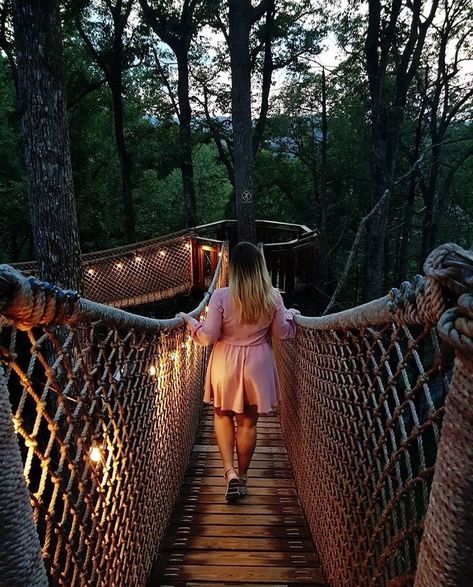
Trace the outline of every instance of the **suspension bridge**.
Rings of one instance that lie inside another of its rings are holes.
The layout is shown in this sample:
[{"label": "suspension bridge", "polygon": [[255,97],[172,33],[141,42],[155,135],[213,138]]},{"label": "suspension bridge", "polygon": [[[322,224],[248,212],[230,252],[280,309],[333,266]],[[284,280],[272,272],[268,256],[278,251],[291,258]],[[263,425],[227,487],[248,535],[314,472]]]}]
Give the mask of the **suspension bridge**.
[{"label": "suspension bridge", "polygon": [[[202,318],[211,292],[227,282],[229,223],[222,223],[84,257],[86,295],[82,297],[33,278],[34,265],[0,266],[0,523],[0,584],[9,586],[76,585],[106,586],[173,585],[291,585],[460,587],[473,585],[473,403],[470,398],[473,378],[473,253],[450,243],[433,251],[425,263],[425,275],[359,307],[323,317],[298,316],[296,339],[274,343],[283,396],[279,411],[261,419],[259,444],[250,473],[250,495],[231,506],[222,502],[223,484],[208,409],[202,409],[202,387],[209,350],[194,345],[180,319],[159,320],[127,312],[121,308],[172,297],[196,287],[207,290],[193,315]],[[305,227],[263,223],[265,251],[274,284],[287,292],[311,283],[316,235]]]}]

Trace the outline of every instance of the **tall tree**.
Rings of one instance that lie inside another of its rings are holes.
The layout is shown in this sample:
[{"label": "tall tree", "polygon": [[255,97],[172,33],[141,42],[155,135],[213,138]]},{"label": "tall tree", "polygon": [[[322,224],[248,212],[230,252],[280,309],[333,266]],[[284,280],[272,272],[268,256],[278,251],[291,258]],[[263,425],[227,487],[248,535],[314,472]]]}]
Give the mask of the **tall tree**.
[{"label": "tall tree", "polygon": [[[274,71],[292,68],[301,68],[302,56],[319,51],[318,43],[325,31],[325,27],[314,27],[315,12],[312,0],[304,0],[296,4],[282,0],[276,4],[273,0],[263,0],[254,8],[250,2],[228,2],[228,15],[215,10],[212,26],[223,34],[230,57],[230,65],[226,59],[225,51],[217,51],[217,58],[207,74],[201,72],[200,79],[203,89],[201,102],[209,130],[217,146],[220,158],[226,167],[230,180],[235,187],[235,205],[237,218],[240,226],[248,224],[244,238],[250,238],[252,220],[254,216],[252,199],[253,185],[252,168],[254,160],[263,144],[266,123],[270,109],[270,94]],[[220,121],[211,115],[210,106],[211,98],[221,109],[226,100],[221,97],[227,92],[223,86],[212,89],[213,79],[220,77],[211,70],[224,71],[229,65],[232,72],[231,98],[232,120],[232,139],[224,121]],[[253,103],[252,88],[259,90],[260,100],[253,133],[251,109]],[[247,148],[250,141],[252,149]]]},{"label": "tall tree", "polygon": [[[457,172],[467,159],[473,156],[473,135],[468,128],[473,110],[473,90],[471,80],[467,80],[461,70],[461,62],[473,59],[473,51],[469,45],[472,32],[472,22],[473,11],[470,0],[441,0],[440,22],[437,26],[426,68],[425,82],[421,89],[422,99],[428,102],[427,122],[429,130],[429,164],[426,172],[422,173],[419,184],[424,202],[424,213],[422,227],[422,240],[419,261],[420,271],[426,257],[435,246],[441,216],[445,209],[451,186]],[[448,143],[454,128],[462,141],[466,139],[466,149],[461,149],[457,156],[452,159]],[[447,165],[448,169],[444,174],[442,168]]]},{"label": "tall tree", "polygon": [[[385,2],[381,0],[368,0],[368,24],[365,42],[365,62],[369,85],[371,129],[371,150],[370,157],[372,190],[370,200],[370,208],[376,211],[368,218],[366,234],[364,281],[364,299],[371,299],[379,295],[381,289],[385,252],[384,247],[389,210],[390,194],[394,180],[399,147],[399,134],[404,117],[406,102],[411,85],[420,63],[427,34],[435,15],[439,0],[428,2],[422,0]],[[422,13],[427,8],[427,15]]]},{"label": "tall tree", "polygon": [[192,158],[191,116],[192,112],[189,94],[189,49],[197,29],[202,23],[202,18],[206,10],[206,3],[202,0],[185,0],[182,4],[180,11],[162,0],[156,0],[152,2],[145,0],[140,0],[144,22],[151,28],[161,41],[169,46],[176,56],[178,73],[177,86],[179,130],[180,164],[183,185],[184,207],[186,227],[195,226],[196,222],[196,204],[195,187]]},{"label": "tall tree", "polygon": [[250,47],[250,30],[253,24],[263,16],[265,11],[274,3],[270,0],[261,0],[257,7],[253,7],[250,0],[229,0],[229,29],[228,40],[231,63],[232,99],[232,115],[235,180],[235,203],[239,241],[256,242],[256,230],[253,200],[253,158],[251,104],[251,70]]},{"label": "tall tree", "polygon": [[[80,35],[95,62],[103,72],[111,93],[112,99],[115,141],[120,164],[123,206],[125,223],[125,231],[128,242],[134,242],[136,238],[136,217],[132,191],[132,168],[129,151],[126,143],[124,127],[124,109],[123,96],[124,92],[123,73],[132,58],[130,47],[125,45],[124,37],[134,0],[117,0],[113,3],[109,1],[96,3],[91,0],[86,0],[79,3],[74,3],[76,24]],[[90,15],[89,23],[84,24],[85,17],[89,11]]]},{"label": "tall tree", "polygon": [[25,148],[25,155],[34,244],[40,278],[78,291],[82,289],[81,254],[75,201],[74,197],[65,99],[59,0],[13,0],[15,44],[18,76],[18,94]]}]

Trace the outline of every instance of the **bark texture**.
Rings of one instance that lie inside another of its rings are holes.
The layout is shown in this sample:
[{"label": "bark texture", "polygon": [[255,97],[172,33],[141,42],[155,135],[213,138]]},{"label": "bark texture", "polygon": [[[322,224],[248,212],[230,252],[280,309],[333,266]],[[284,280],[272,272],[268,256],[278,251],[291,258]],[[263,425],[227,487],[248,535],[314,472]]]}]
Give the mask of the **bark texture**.
[{"label": "bark texture", "polygon": [[25,155],[34,244],[40,278],[57,284],[63,287],[82,291],[81,253],[71,167],[64,84],[59,0],[14,0],[14,26],[18,75],[18,94],[25,148]]},{"label": "bark texture", "polygon": [[253,153],[251,115],[251,68],[249,44],[250,29],[253,21],[253,9],[249,0],[229,0],[229,46],[231,63],[232,93],[232,111],[235,187],[235,203],[239,241],[256,242],[256,231],[253,201]]}]

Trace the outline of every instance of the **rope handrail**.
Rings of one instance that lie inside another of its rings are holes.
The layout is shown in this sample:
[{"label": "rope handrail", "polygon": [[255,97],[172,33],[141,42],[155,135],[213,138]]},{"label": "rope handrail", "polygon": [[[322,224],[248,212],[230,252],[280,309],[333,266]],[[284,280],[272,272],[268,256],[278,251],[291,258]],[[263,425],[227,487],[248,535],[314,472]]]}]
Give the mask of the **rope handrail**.
[{"label": "rope handrail", "polygon": [[[293,342],[275,344],[283,394],[281,409],[282,426],[301,501],[330,586],[387,585],[464,585],[472,583],[471,556],[473,545],[473,497],[467,486],[473,475],[473,455],[464,448],[473,445],[473,413],[471,397],[473,374],[473,253],[450,243],[434,250],[425,263],[425,277],[416,276],[413,284],[406,282],[382,298],[345,311],[321,317],[296,316],[297,334]],[[457,351],[453,362],[451,347]]]},{"label": "rope handrail", "polygon": [[[182,319],[153,320],[80,298],[76,294],[24,276],[9,266],[0,266],[0,404],[3,472],[0,484],[0,517],[2,524],[1,583],[24,585],[69,585],[143,585],[156,558],[186,468],[198,421],[208,350],[192,344]],[[228,247],[224,243],[213,281],[193,315],[202,317],[211,292],[226,281]],[[40,548],[44,565],[38,566]],[[24,493],[29,491],[30,505]]]}]

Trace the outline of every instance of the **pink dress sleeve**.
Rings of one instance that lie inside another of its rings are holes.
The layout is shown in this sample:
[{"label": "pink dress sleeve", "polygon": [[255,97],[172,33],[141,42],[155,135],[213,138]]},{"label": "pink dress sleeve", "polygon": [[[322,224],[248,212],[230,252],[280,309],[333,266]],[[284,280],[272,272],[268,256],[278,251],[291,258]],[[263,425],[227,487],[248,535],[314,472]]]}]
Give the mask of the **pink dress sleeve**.
[{"label": "pink dress sleeve", "polygon": [[279,293],[275,313],[271,325],[271,335],[281,340],[292,338],[296,335],[296,324],[294,320],[294,314],[292,311],[285,308],[281,295]]},{"label": "pink dress sleeve", "polygon": [[208,312],[204,322],[199,322],[193,317],[188,325],[192,337],[195,342],[202,346],[208,346],[216,342],[219,338],[221,333],[223,314],[223,306],[221,302],[221,297],[219,294],[219,290],[215,290],[210,299],[208,306]]}]

